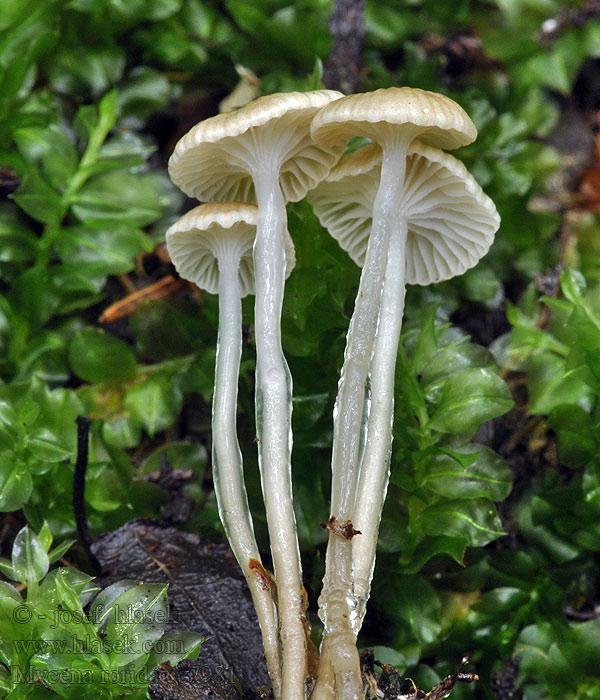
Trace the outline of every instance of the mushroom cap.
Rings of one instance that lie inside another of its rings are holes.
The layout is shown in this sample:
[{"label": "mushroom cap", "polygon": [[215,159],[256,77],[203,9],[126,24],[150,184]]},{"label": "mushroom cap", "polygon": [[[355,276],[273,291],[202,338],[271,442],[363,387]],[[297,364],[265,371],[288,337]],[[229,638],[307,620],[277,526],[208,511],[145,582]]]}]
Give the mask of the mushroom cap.
[{"label": "mushroom cap", "polygon": [[169,162],[169,174],[174,183],[190,196],[206,201],[256,201],[252,173],[257,166],[272,170],[279,167],[281,188],[286,201],[298,201],[326,176],[341,154],[344,144],[320,147],[311,140],[310,124],[315,114],[325,105],[341,97],[342,93],[332,90],[317,90],[309,92],[278,93],[259,98],[236,111],[211,117],[194,126],[177,144]]},{"label": "mushroom cap", "polygon": [[[203,204],[189,211],[166,231],[167,249],[174,265],[181,277],[190,281],[210,293],[217,294],[219,289],[219,257],[223,260],[227,257],[239,260],[239,274],[241,297],[254,293],[254,279],[253,246],[256,234],[258,211],[256,205],[240,202],[218,204],[214,203]],[[286,232],[286,278],[290,274],[295,264],[295,250],[289,233]]]},{"label": "mushroom cap", "polygon": [[[408,230],[406,248],[406,283],[424,285],[442,281],[461,274],[475,265],[490,247],[500,223],[500,218],[493,203],[459,160],[439,150],[415,141],[409,148],[403,194],[398,204],[398,214],[406,217]],[[359,266],[363,265],[372,222],[372,208],[379,184],[382,155],[380,146],[372,144],[359,149],[343,158],[330,174],[308,197],[321,223]]]},{"label": "mushroom cap", "polygon": [[379,89],[372,92],[346,96],[323,108],[316,116],[311,127],[311,131],[314,141],[324,147],[331,147],[341,140],[346,142],[350,137],[363,136],[381,144],[384,135],[392,135],[398,125],[408,128],[412,140],[417,137],[422,143],[444,149],[454,149],[468,144],[475,140],[477,133],[475,126],[467,114],[456,102],[441,94],[410,87],[393,87]]}]

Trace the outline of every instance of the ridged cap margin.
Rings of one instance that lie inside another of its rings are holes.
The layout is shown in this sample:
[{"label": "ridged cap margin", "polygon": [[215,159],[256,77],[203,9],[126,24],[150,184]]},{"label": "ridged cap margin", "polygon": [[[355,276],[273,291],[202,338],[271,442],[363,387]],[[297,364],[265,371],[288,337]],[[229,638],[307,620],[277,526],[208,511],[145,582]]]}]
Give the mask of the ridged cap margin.
[{"label": "ridged cap margin", "polygon": [[[206,203],[194,208],[185,214],[166,231],[167,249],[174,265],[181,277],[190,281],[210,293],[217,294],[219,289],[219,274],[218,253],[220,244],[234,248],[239,256],[239,276],[241,297],[254,293],[254,279],[253,246],[258,218],[258,209],[256,205],[242,202],[230,202],[226,203]],[[290,235],[286,232],[286,278],[290,275],[295,263],[295,250]]]},{"label": "ridged cap margin", "polygon": [[279,148],[281,155],[280,181],[285,201],[298,201],[324,178],[341,155],[343,144],[323,147],[315,145],[310,136],[310,124],[315,114],[327,104],[342,97],[342,93],[332,90],[316,90],[307,92],[278,93],[261,97],[234,112],[216,115],[197,124],[177,143],[168,165],[170,177],[186,194],[202,201],[255,201],[254,187],[248,167],[250,160],[270,157],[265,152],[268,147]]},{"label": "ridged cap margin", "polygon": [[316,115],[311,127],[312,136],[316,143],[325,146],[331,146],[341,140],[346,141],[354,136],[363,136],[380,143],[379,136],[384,124],[397,126],[412,125],[418,133],[417,137],[422,143],[443,149],[454,149],[468,144],[475,140],[477,133],[475,126],[463,108],[447,96],[417,88],[403,87],[389,87],[366,93],[348,95],[326,106]]},{"label": "ridged cap margin", "polygon": [[[461,161],[442,151],[415,141],[409,148],[403,200],[398,203],[398,213],[405,212],[408,224],[406,280],[410,284],[425,285],[442,281],[461,274],[475,265],[488,251],[500,223],[500,218],[492,201],[483,191]],[[372,220],[372,207],[378,187],[382,155],[380,146],[371,144],[344,156],[331,172],[329,177],[307,196],[321,223],[359,266],[363,266]]]}]

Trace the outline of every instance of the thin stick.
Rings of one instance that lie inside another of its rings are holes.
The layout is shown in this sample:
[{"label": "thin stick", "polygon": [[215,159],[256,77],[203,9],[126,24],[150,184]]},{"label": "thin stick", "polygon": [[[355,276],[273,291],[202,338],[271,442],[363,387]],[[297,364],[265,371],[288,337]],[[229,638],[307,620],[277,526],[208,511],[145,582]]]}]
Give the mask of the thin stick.
[{"label": "thin stick", "polygon": [[74,472],[73,485],[73,505],[76,527],[81,542],[95,571],[99,576],[102,572],[102,568],[98,560],[91,550],[91,538],[86,516],[85,495],[85,482],[88,463],[89,441],[89,434],[92,420],[85,416],[78,416],[75,421],[77,425],[77,454]]}]

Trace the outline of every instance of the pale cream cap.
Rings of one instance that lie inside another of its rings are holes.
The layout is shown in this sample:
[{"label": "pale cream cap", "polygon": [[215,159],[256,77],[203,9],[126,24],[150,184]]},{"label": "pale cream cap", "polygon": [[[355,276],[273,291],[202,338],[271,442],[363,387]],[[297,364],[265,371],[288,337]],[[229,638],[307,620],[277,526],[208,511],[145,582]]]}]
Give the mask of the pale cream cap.
[{"label": "pale cream cap", "polygon": [[342,93],[331,90],[318,90],[309,92],[278,93],[259,98],[234,112],[217,115],[199,123],[180,139],[169,161],[169,173],[171,178],[185,193],[202,201],[256,201],[251,171],[260,163],[269,168],[280,167],[280,183],[285,201],[298,201],[326,176],[343,151],[344,144],[320,147],[313,142],[310,135],[310,123],[317,112],[324,106],[342,97]]},{"label": "pale cream cap", "polygon": [[[241,297],[254,293],[254,279],[253,246],[256,234],[258,211],[256,205],[240,202],[208,203],[194,208],[183,216],[166,231],[167,247],[171,260],[181,277],[192,282],[209,293],[217,294],[219,287],[219,269],[218,258],[228,256],[234,259],[239,259],[239,277]],[[286,232],[286,278],[290,274],[295,264],[295,250],[290,235]]]},{"label": "pale cream cap", "polygon": [[[424,285],[442,281],[461,274],[475,265],[490,247],[500,223],[500,218],[493,203],[459,160],[435,148],[414,142],[409,149],[403,194],[397,206],[398,215],[403,215],[407,218],[408,231],[406,249],[406,283]],[[344,157],[331,172],[329,177],[310,193],[308,198],[321,223],[359,266],[363,265],[372,223],[372,208],[379,184],[382,154],[378,145],[368,145]]]},{"label": "pale cream cap", "polygon": [[311,127],[312,138],[323,147],[332,147],[340,141],[346,143],[351,137],[362,136],[379,143],[394,132],[394,127],[404,127],[410,131],[412,140],[417,137],[422,143],[444,149],[454,149],[468,144],[475,140],[477,133],[475,126],[462,107],[446,96],[416,88],[404,87],[381,88],[372,92],[346,96],[324,107],[316,116]]}]

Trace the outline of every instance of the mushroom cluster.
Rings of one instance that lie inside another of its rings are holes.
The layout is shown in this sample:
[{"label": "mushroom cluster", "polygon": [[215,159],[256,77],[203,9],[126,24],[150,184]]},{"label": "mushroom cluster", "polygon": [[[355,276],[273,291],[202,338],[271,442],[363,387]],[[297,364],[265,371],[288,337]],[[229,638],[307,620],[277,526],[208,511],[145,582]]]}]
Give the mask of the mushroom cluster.
[{"label": "mushroom cluster", "polygon": [[[178,273],[210,292],[219,294],[219,328],[213,404],[213,479],[220,515],[231,547],[247,580],[257,610],[274,697],[286,700],[305,700],[311,648],[291,486],[291,429],[292,379],[281,347],[281,316],[285,280],[294,266],[294,248],[287,231],[285,203],[308,196],[320,221],[363,270],[350,325],[334,413],[331,504],[325,576],[319,604],[324,630],[312,699],[357,700],[364,697],[356,641],[364,617],[374,565],[377,535],[388,479],[391,447],[395,364],[399,341],[406,284],[431,284],[465,272],[487,252],[500,222],[493,204],[459,161],[440,150],[464,146],[476,138],[476,129],[464,110],[446,96],[409,88],[390,88],[348,97],[331,90],[277,94],[260,98],[232,113],[217,115],[198,124],[179,141],[169,163],[170,178],[188,195],[204,201],[167,230],[167,246]],[[242,461],[236,431],[237,389],[241,351],[241,297],[255,292],[256,370],[255,408],[258,455],[274,573],[266,572],[258,550],[245,489]],[[349,139],[363,136],[374,143],[343,157]]]}]

